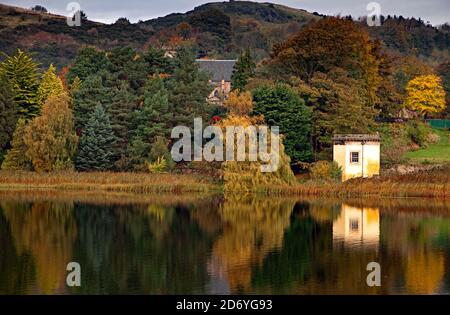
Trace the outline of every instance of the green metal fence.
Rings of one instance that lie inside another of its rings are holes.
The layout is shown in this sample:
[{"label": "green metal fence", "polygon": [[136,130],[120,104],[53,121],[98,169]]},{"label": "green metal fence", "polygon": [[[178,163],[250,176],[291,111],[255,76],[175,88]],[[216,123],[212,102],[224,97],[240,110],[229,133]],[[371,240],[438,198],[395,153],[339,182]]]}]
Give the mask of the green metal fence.
[{"label": "green metal fence", "polygon": [[446,119],[429,119],[425,121],[433,128],[445,129],[449,129],[450,127],[450,120]]}]

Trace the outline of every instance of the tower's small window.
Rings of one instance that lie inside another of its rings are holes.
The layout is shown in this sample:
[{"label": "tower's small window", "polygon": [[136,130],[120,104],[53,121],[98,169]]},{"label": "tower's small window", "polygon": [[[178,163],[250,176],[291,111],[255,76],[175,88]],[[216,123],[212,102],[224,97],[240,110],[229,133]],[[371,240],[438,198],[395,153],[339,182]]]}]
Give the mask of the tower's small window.
[{"label": "tower's small window", "polygon": [[358,232],[359,230],[359,220],[357,219],[350,219],[350,224],[349,228],[350,226],[350,231],[353,232]]},{"label": "tower's small window", "polygon": [[352,163],[359,163],[359,152],[351,152],[350,161]]}]

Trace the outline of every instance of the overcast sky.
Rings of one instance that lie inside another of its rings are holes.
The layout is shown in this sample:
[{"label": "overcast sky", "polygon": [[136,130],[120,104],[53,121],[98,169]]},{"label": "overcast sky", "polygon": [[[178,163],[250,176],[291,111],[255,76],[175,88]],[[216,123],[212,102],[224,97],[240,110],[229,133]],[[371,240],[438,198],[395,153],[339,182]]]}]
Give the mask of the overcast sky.
[{"label": "overcast sky", "polygon": [[[146,20],[176,12],[185,12],[193,9],[195,6],[213,1],[201,0],[91,0],[76,0],[80,5],[82,10],[85,11],[89,19],[107,23],[112,23],[120,17],[127,17],[133,22],[140,20]],[[426,22],[430,22],[434,25],[450,22],[450,0],[376,0],[381,6],[381,14],[386,15],[390,14],[402,15],[405,17],[420,17]],[[366,8],[368,3],[373,2],[370,0],[281,0],[265,1],[255,0],[259,2],[270,2],[282,4],[297,8],[304,9],[310,12],[317,12],[330,15],[346,15],[350,14],[354,17],[364,16],[368,14]],[[69,16],[66,6],[72,0],[0,0],[1,3],[24,7],[28,8],[38,4],[44,6],[51,12]]]}]

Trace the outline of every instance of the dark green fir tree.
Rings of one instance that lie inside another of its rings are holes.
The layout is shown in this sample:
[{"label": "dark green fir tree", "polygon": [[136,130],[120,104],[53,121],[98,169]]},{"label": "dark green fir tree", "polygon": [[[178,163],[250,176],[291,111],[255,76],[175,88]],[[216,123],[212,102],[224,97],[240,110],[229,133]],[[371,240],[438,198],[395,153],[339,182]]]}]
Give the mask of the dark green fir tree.
[{"label": "dark green fir tree", "polygon": [[145,88],[144,95],[143,104],[140,109],[135,111],[135,116],[136,126],[135,135],[132,142],[130,150],[132,156],[133,164],[142,166],[144,162],[148,160],[152,143],[156,140],[156,137],[168,138],[169,134],[169,125],[172,115],[172,114],[169,110],[169,94],[164,85],[164,81],[157,74],[153,79],[149,80]]},{"label": "dark green fir tree", "polygon": [[114,165],[114,153],[113,148],[115,139],[109,118],[107,114],[101,105],[97,105],[88,120],[79,143],[78,153],[76,159],[76,168],[81,171],[104,171],[111,170]]},{"label": "dark green fir tree", "polygon": [[6,150],[10,149],[10,142],[15,129],[16,124],[17,120],[17,106],[14,100],[14,94],[5,76],[0,75],[0,164],[3,159]]},{"label": "dark green fir tree", "polygon": [[233,72],[231,80],[232,80],[232,90],[239,90],[243,91],[247,84],[249,79],[254,76],[254,73],[256,66],[255,62],[254,62],[249,49],[246,49],[240,56],[236,63],[235,68]]}]

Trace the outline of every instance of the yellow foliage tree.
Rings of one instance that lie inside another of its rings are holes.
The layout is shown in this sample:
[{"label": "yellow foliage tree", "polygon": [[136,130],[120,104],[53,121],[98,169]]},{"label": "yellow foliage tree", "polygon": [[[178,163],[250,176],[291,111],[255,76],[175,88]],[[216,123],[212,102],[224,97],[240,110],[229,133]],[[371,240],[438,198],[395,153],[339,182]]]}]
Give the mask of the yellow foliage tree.
[{"label": "yellow foliage tree", "polygon": [[253,101],[252,96],[250,92],[240,92],[239,89],[231,92],[228,98],[224,103],[224,105],[228,110],[230,114],[237,115],[248,115],[253,109]]},{"label": "yellow foliage tree", "polygon": [[[250,161],[248,148],[249,144],[249,138],[246,134],[246,161],[226,161],[222,163],[222,170],[224,182],[224,189],[226,193],[239,191],[243,193],[250,193],[271,185],[291,184],[296,180],[290,166],[290,160],[289,155],[285,154],[284,147],[282,143],[282,139],[279,139],[279,148],[277,154],[279,154],[279,160],[278,169],[274,172],[262,172],[260,167],[263,163],[258,158],[258,161]],[[241,126],[245,128],[252,126],[264,125],[262,116],[256,117],[251,117],[246,115],[242,116],[231,114],[220,123],[223,130],[228,126]],[[270,147],[270,140],[277,135],[269,134],[268,146]],[[237,140],[235,138],[235,146]]]},{"label": "yellow foliage tree", "polygon": [[421,75],[408,82],[406,89],[407,95],[405,102],[405,107],[418,112],[422,115],[424,115],[431,113],[437,113],[442,111],[446,108],[445,97],[445,92],[440,78],[435,75]]},{"label": "yellow foliage tree", "polygon": [[60,95],[64,93],[64,87],[61,79],[56,75],[56,69],[52,64],[48,69],[42,77],[42,80],[38,89],[37,95],[39,106],[43,105],[47,99],[51,96],[56,96]]},{"label": "yellow foliage tree", "polygon": [[69,107],[69,97],[65,94],[57,96],[51,96],[45,103],[42,109],[42,115],[34,119],[26,128],[24,137],[24,141],[27,147],[26,155],[31,160],[35,170],[39,172],[46,172],[56,170],[71,168],[73,165],[72,161],[78,142],[78,138],[74,131],[74,124],[72,112]]}]

